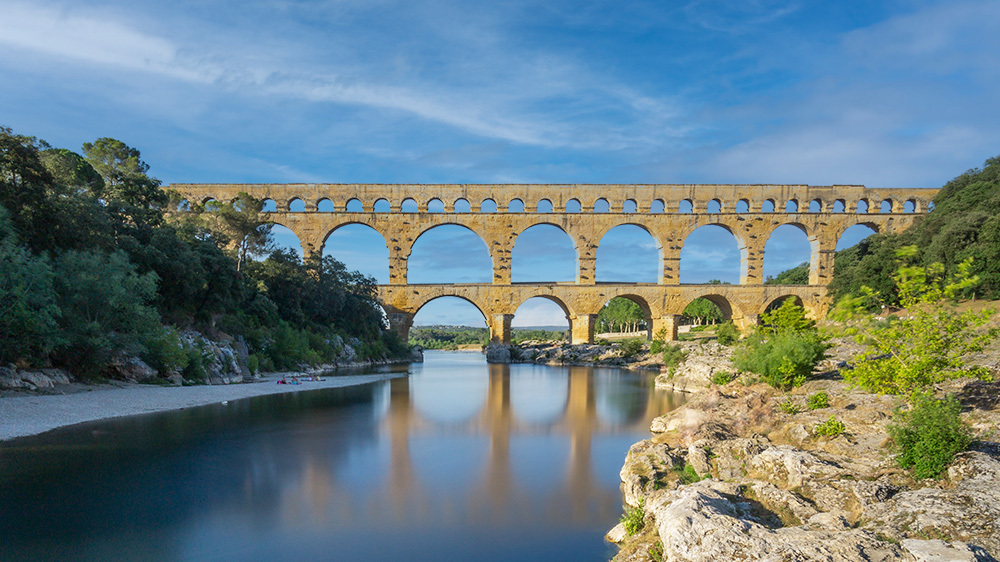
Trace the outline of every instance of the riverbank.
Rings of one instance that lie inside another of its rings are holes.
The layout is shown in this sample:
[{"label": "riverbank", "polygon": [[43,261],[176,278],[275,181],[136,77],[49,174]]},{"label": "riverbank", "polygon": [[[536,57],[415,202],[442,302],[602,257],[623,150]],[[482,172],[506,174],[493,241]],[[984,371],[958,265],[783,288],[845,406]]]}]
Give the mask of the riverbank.
[{"label": "riverbank", "polygon": [[[917,480],[896,464],[891,450],[888,428],[900,399],[868,393],[849,387],[829,364],[855,353],[848,342],[838,342],[824,371],[791,392],[778,391],[746,375],[733,379],[719,347],[704,348],[717,356],[704,360],[695,349],[676,371],[658,376],[657,386],[695,392],[683,407],[655,419],[651,425],[652,437],[632,446],[620,472],[626,502],[644,524],[642,530],[629,538],[620,524],[608,536],[623,547],[615,560],[628,561],[666,560],[691,562],[732,559],[759,560],[994,560],[1000,553],[1000,455],[1000,383],[967,379],[945,382],[934,388],[937,396],[955,395],[963,405],[962,419],[971,427],[975,441],[968,451],[960,454],[941,480]],[[826,435],[818,429],[832,419],[843,424],[840,433]],[[976,362],[999,373],[995,351]],[[693,372],[687,365],[701,362],[707,367]],[[809,399],[822,393],[828,398],[822,402]]]},{"label": "riverbank", "polygon": [[74,384],[65,388],[66,394],[29,395],[0,397],[0,441],[38,434],[58,428],[97,420],[174,410],[259,396],[366,384],[407,375],[403,373],[383,373],[359,375],[325,375],[323,380],[302,382],[298,384],[275,384],[286,373],[269,373],[260,382],[236,384],[169,387],[132,383],[116,382],[112,384],[94,385]]}]

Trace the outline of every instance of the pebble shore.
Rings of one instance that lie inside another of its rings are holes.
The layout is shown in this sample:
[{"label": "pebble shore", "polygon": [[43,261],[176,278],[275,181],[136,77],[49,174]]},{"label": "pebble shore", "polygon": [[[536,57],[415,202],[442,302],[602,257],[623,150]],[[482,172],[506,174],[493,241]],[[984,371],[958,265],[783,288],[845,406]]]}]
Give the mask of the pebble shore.
[{"label": "pebble shore", "polygon": [[0,441],[38,434],[58,428],[97,420],[180,409],[264,395],[361,385],[406,375],[401,373],[380,373],[361,375],[328,376],[322,381],[305,381],[298,385],[275,383],[280,376],[272,376],[259,383],[173,387],[164,387],[134,384],[123,387],[101,386],[89,387],[80,392],[58,395],[37,395],[0,398]]}]

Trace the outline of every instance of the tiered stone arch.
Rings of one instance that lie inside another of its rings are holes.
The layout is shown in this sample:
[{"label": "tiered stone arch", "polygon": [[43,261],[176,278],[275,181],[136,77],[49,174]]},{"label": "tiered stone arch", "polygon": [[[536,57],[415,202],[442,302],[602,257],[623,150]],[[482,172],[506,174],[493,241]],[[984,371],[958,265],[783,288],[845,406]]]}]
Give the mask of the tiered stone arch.
[{"label": "tiered stone arch", "polygon": [[[574,340],[588,340],[587,330],[603,303],[618,295],[635,294],[648,303],[654,331],[673,325],[686,304],[700,295],[717,295],[730,305],[734,322],[751,325],[765,308],[773,286],[763,285],[763,250],[769,234],[780,225],[793,224],[805,232],[812,246],[809,286],[782,289],[796,294],[815,317],[821,318],[826,312],[826,286],[832,278],[834,253],[839,236],[850,226],[863,223],[877,232],[896,232],[906,228],[931,207],[938,190],[897,188],[887,189],[858,186],[754,185],[554,185],[266,184],[176,184],[168,187],[190,201],[230,201],[242,191],[259,198],[283,203],[267,217],[297,234],[306,257],[321,249],[329,234],[345,224],[364,224],[381,233],[389,250],[389,283],[379,287],[380,299],[397,328],[406,325],[405,315],[416,312],[411,303],[418,293],[447,288],[476,303],[501,341],[505,339],[502,317],[516,311],[513,300],[545,295],[561,300],[570,318]],[[422,286],[417,291],[407,283],[407,261],[415,241],[425,231],[446,223],[469,228],[485,241],[493,263],[492,283]],[[511,284],[511,251],[519,234],[538,224],[553,224],[568,234],[578,250],[576,283]],[[595,281],[595,258],[603,234],[625,223],[642,227],[659,243],[662,260],[656,284],[602,284]],[[679,285],[679,254],[689,233],[704,225],[719,225],[733,234],[741,250],[740,284],[731,286]],[[445,204],[441,212],[427,213],[427,204],[436,198]],[[307,203],[304,211],[290,212],[287,203],[299,199]],[[489,199],[498,203],[496,213],[483,212],[480,203]],[[416,212],[401,212],[402,201],[411,199],[418,203]],[[524,204],[524,212],[508,213],[509,203],[516,199]],[[607,200],[609,212],[594,213],[594,204],[600,199]],[[325,199],[333,203],[333,212],[318,212],[318,203]],[[455,203],[461,199],[470,203],[468,212],[456,212]],[[785,212],[785,203],[794,200],[800,204],[796,212]],[[891,212],[878,212],[881,201],[893,201]],[[356,199],[362,211],[347,211],[349,201]],[[580,212],[565,212],[571,201],[580,203]],[[553,206],[551,212],[536,212],[542,201]],[[374,211],[379,200],[388,201],[388,210]],[[857,213],[860,200],[868,203],[868,212]],[[768,200],[776,206],[771,212],[760,211]],[[681,202],[690,202],[692,212],[681,212]]]}]

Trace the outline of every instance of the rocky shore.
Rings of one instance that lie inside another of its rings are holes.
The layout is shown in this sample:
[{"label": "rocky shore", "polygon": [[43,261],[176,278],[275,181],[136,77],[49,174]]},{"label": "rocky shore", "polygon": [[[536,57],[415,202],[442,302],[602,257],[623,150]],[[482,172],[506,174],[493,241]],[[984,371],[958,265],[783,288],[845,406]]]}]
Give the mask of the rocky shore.
[{"label": "rocky shore", "polygon": [[[896,465],[890,451],[887,427],[899,399],[862,392],[848,387],[833,368],[856,350],[844,341],[824,366],[828,370],[787,394],[744,376],[722,385],[712,383],[713,374],[733,372],[725,348],[713,344],[692,347],[688,359],[673,375],[664,372],[657,379],[657,386],[695,392],[684,406],[652,421],[652,437],[633,445],[620,472],[626,505],[641,508],[644,528],[629,538],[620,524],[607,537],[621,546],[617,561],[802,560],[994,560],[1000,553],[1000,384],[961,379],[937,387],[938,395],[955,394],[964,405],[963,419],[970,424],[977,439],[969,451],[960,454],[941,480],[916,480]],[[845,425],[845,432],[832,437],[821,436],[815,428],[832,416]],[[820,392],[828,394],[829,406],[809,410],[808,397]]]}]

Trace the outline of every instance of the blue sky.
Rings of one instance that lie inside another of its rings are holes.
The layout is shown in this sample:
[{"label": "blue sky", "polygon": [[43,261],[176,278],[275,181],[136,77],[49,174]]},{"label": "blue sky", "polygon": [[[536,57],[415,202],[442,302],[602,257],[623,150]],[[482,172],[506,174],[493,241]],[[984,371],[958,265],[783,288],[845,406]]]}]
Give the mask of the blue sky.
[{"label": "blue sky", "polygon": [[[818,2],[763,0],[475,2],[463,1],[246,1],[178,0],[172,1],[0,0],[0,124],[74,150],[97,137],[113,136],[141,150],[155,177],[170,182],[264,182],[847,183],[874,186],[935,187],[1000,151],[1000,3],[993,0],[951,1]],[[690,272],[716,277],[731,269],[724,239],[706,237],[705,250],[692,253]],[[524,265],[559,263],[545,248],[523,249]],[[475,272],[450,269],[429,251],[428,271],[452,271],[456,281]],[[648,261],[606,264],[609,272],[649,270]],[[627,235],[621,245],[648,250],[648,240]],[[418,321],[467,320],[464,313],[444,313]],[[793,250],[770,252],[789,259],[776,270],[802,261]],[[433,244],[452,249],[463,240],[444,237]],[[779,246],[795,247],[795,236],[773,240]]]}]

